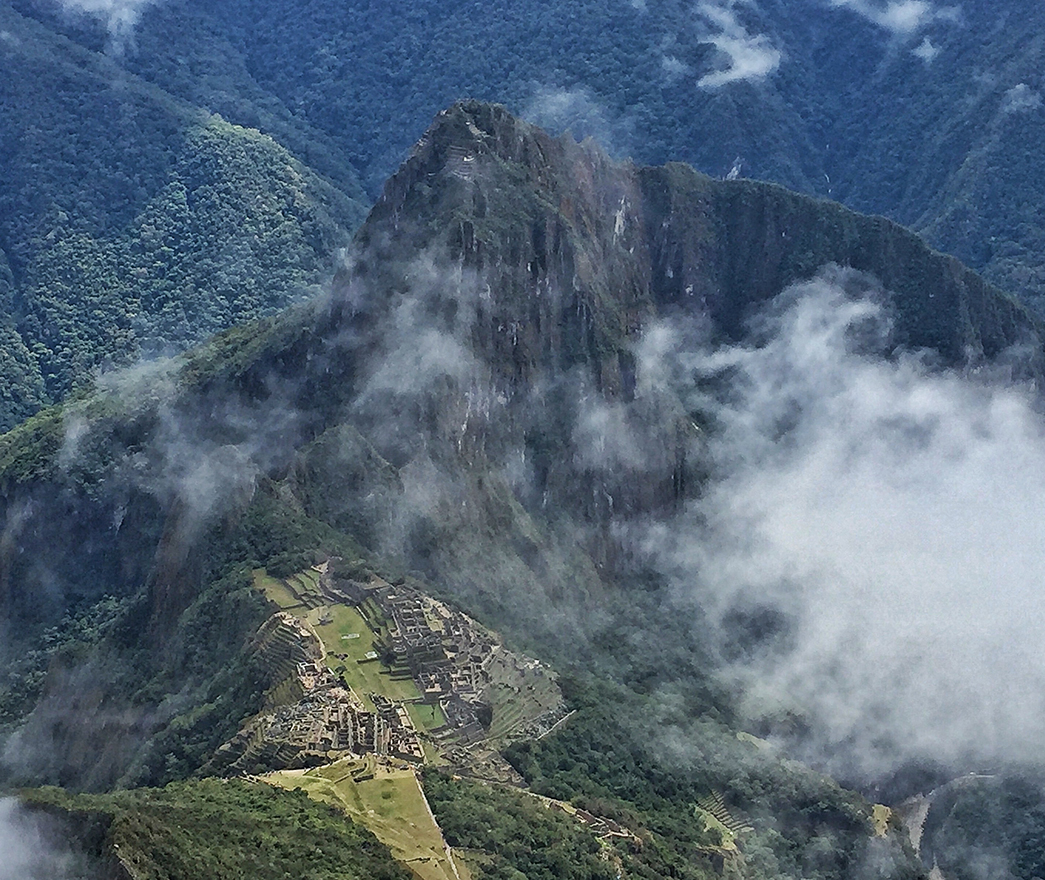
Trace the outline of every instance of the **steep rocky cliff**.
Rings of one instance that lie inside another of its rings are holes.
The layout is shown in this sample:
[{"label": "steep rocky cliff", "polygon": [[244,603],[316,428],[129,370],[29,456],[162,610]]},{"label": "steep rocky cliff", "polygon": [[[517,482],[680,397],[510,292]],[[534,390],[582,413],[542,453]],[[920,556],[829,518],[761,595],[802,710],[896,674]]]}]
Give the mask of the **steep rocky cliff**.
[{"label": "steep rocky cliff", "polygon": [[404,256],[432,249],[483,276],[490,302],[477,316],[477,337],[491,358],[525,381],[536,367],[562,369],[581,359],[590,361],[609,394],[623,386],[620,365],[611,358],[655,316],[673,306],[709,320],[716,332],[735,339],[745,332],[744,319],[788,284],[809,277],[829,261],[873,274],[889,292],[897,310],[897,344],[936,349],[954,364],[963,358],[989,357],[1025,338],[1034,325],[1024,309],[953,259],[932,251],[916,236],[896,224],[752,180],[716,181],[677,163],[656,169],[611,162],[595,145],[550,136],[493,105],[461,103],[441,114],[385,189],[358,238],[359,263],[341,277],[342,288],[350,278],[399,271]]},{"label": "steep rocky cliff", "polygon": [[[639,386],[637,360],[649,331],[664,322],[686,329],[708,345],[749,337],[753,317],[791,283],[811,278],[828,263],[867,274],[892,315],[892,331],[879,350],[885,356],[897,349],[930,350],[943,364],[971,368],[1021,346],[1020,375],[1038,378],[1043,368],[1039,326],[1023,307],[951,258],[934,252],[913,234],[895,224],[757,182],[712,180],[681,164],[649,169],[610,161],[593,144],[553,138],[495,106],[464,102],[442,113],[391,181],[357,239],[356,259],[340,274],[334,290],[367,326],[380,327],[377,362],[402,357],[420,320],[459,347],[452,364],[417,361],[417,371],[441,371],[446,379],[432,420],[412,419],[413,434],[382,437],[389,411],[381,409],[368,436],[391,460],[406,461],[424,446],[417,431],[435,428],[449,447],[482,451],[489,461],[501,462],[519,452],[533,473],[526,486],[547,510],[568,510],[606,528],[631,514],[665,513],[695,486],[694,440],[699,421],[667,387]],[[585,422],[604,417],[620,420],[619,430],[639,436],[642,454],[594,461],[584,448]],[[611,547],[590,547],[605,562]],[[419,310],[403,322],[404,303]],[[396,390],[419,391],[417,383]]]}]

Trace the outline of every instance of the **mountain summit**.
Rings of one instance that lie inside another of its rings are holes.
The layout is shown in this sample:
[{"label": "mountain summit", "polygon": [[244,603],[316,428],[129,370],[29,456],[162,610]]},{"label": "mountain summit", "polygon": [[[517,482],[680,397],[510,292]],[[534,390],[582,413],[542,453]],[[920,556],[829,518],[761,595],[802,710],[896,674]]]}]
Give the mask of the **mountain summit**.
[{"label": "mountain summit", "polygon": [[[953,259],[933,252],[915,235],[887,220],[862,216],[830,202],[800,196],[773,185],[747,180],[715,180],[677,163],[656,169],[611,161],[594,143],[552,137],[494,105],[465,101],[440,114],[399,171],[390,180],[357,239],[359,268],[364,273],[383,263],[400,265],[403,253],[436,249],[462,267],[487,275],[492,298],[487,321],[523,326],[508,360],[518,365],[548,362],[548,343],[542,353],[528,334],[543,324],[577,343],[577,329],[571,311],[583,313],[590,354],[620,350],[653,316],[678,311],[706,321],[713,335],[735,340],[747,333],[746,319],[789,284],[810,277],[829,262],[873,275],[887,291],[896,315],[896,344],[936,350],[951,363],[993,356],[1037,331],[1026,311]],[[601,363],[598,373],[612,374],[612,367]]]}]

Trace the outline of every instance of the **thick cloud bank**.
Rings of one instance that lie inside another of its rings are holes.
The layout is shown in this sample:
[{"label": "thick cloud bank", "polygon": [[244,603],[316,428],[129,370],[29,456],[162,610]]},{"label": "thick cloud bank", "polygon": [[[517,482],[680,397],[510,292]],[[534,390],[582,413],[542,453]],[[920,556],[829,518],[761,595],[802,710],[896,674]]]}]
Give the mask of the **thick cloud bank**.
[{"label": "thick cloud bank", "polygon": [[880,357],[888,328],[884,311],[873,299],[846,292],[858,278],[838,272],[789,291],[789,305],[764,322],[762,344],[701,355],[676,354],[703,383],[720,389],[692,400],[715,423],[708,440],[714,476],[705,497],[688,511],[685,526],[652,530],[646,546],[667,568],[685,601],[697,600],[721,635],[719,648],[753,718],[796,712],[812,723],[813,759],[836,771],[877,775],[905,760],[925,758],[983,764],[997,760],[1045,760],[1045,430],[1029,393],[987,378],[933,370],[915,355]]}]

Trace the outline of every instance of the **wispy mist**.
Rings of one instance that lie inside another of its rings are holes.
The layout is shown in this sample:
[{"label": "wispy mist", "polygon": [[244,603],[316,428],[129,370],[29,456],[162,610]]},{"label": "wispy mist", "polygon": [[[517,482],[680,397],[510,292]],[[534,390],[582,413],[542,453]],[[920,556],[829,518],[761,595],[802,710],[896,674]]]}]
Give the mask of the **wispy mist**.
[{"label": "wispy mist", "polygon": [[83,862],[66,847],[61,845],[45,818],[31,813],[22,808],[15,799],[0,799],[0,880],[82,880],[86,877]]},{"label": "wispy mist", "polygon": [[1004,98],[1003,111],[1009,113],[1027,112],[1037,110],[1044,106],[1041,94],[1026,83],[1020,83],[1006,91]]},{"label": "wispy mist", "polygon": [[911,37],[921,32],[935,21],[955,21],[958,16],[957,10],[952,7],[939,8],[927,0],[868,0],[829,0],[831,7],[850,9],[874,24],[886,30],[896,37]]},{"label": "wispy mist", "polygon": [[[389,460],[400,464],[426,451],[431,439],[440,435],[455,445],[462,443],[471,414],[468,402],[477,402],[487,384],[479,380],[484,373],[470,346],[470,335],[480,303],[490,295],[474,272],[425,252],[413,260],[403,273],[407,287],[390,298],[372,338],[378,342],[367,353],[365,374],[352,405],[356,423]],[[443,410],[463,407],[466,411]]]},{"label": "wispy mist", "polygon": [[751,719],[803,718],[809,724],[808,757],[837,772],[873,777],[911,758],[959,762],[1045,759],[1045,595],[1040,586],[1045,563],[1045,429],[1030,392],[978,377],[936,370],[916,353],[880,357],[889,330],[886,310],[874,296],[851,294],[854,285],[867,292],[867,278],[836,271],[788,291],[783,307],[760,324],[761,343],[699,354],[675,353],[706,390],[690,400],[713,424],[708,441],[712,477],[703,498],[688,509],[683,522],[650,529],[644,547],[670,574],[681,601],[696,603],[710,619],[720,655]]},{"label": "wispy mist", "polygon": [[780,65],[783,55],[767,36],[750,33],[738,17],[737,6],[746,5],[734,0],[723,2],[702,1],[696,6],[697,15],[708,25],[704,40],[715,47],[723,63],[718,69],[702,76],[696,84],[703,89],[716,89],[733,82],[761,79],[776,71]]},{"label": "wispy mist", "polygon": [[[114,484],[149,493],[165,504],[176,504],[192,533],[214,514],[220,514],[230,504],[238,506],[251,494],[259,469],[268,465],[274,457],[284,455],[296,437],[296,413],[279,389],[269,388],[270,396],[256,406],[228,393],[197,411],[179,407],[178,359],[158,359],[96,377],[98,396],[129,412],[155,411],[153,431],[147,444],[126,449],[115,459],[110,477]],[[94,444],[107,442],[104,423],[93,425],[89,406],[83,414],[75,404],[66,407],[64,437],[58,460],[64,471],[74,471],[90,461]]]},{"label": "wispy mist", "polygon": [[73,12],[91,15],[104,23],[109,32],[115,46],[120,47],[132,34],[145,9],[159,0],[59,0],[63,8]]},{"label": "wispy mist", "polygon": [[911,51],[917,57],[918,57],[927,64],[931,63],[939,53],[940,49],[926,36],[919,45]]},{"label": "wispy mist", "polygon": [[569,88],[542,86],[535,89],[521,114],[528,121],[554,134],[559,134],[568,131],[579,140],[590,137],[612,156],[621,157],[628,153],[633,139],[633,122],[629,118],[616,115],[601,102],[590,89],[580,86]]}]

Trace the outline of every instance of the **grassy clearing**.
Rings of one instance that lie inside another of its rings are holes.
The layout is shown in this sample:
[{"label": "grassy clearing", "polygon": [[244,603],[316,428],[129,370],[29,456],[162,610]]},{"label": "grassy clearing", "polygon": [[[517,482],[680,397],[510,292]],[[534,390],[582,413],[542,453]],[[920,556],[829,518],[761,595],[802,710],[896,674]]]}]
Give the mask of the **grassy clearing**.
[{"label": "grassy clearing", "polygon": [[[333,670],[343,670],[346,682],[369,709],[374,709],[369,693],[378,693],[396,701],[410,701],[420,698],[420,693],[412,680],[394,680],[378,660],[366,661],[366,655],[374,651],[375,634],[356,607],[341,605],[325,605],[309,609],[298,597],[313,595],[318,589],[319,573],[313,570],[297,574],[284,581],[268,575],[263,568],[254,572],[254,585],[280,607],[309,622],[320,639],[327,654],[326,663]],[[435,729],[446,722],[439,708],[418,707],[417,711],[409,710],[419,729]]]},{"label": "grassy clearing", "polygon": [[366,654],[373,651],[375,636],[356,608],[343,605],[331,605],[314,609],[308,613],[308,620],[314,627],[328,652],[348,655],[351,660],[364,659]]},{"label": "grassy clearing", "polygon": [[[349,606],[335,605],[314,609],[308,613],[307,618],[314,628],[327,652],[327,665],[334,670],[343,670],[346,681],[356,694],[372,709],[372,704],[367,695],[371,693],[379,693],[397,701],[418,699],[420,694],[413,680],[399,680],[391,678],[386,668],[377,660],[366,661],[366,655],[374,650],[374,635],[357,609]],[[322,625],[319,620],[330,620]]]},{"label": "grassy clearing", "polygon": [[439,766],[445,766],[447,761],[437,747],[427,740],[422,740],[421,744],[425,759],[426,765]]},{"label": "grassy clearing", "polygon": [[[445,841],[428,808],[416,776],[412,769],[400,769],[371,761],[348,760],[305,771],[286,771],[269,775],[265,778],[273,784],[287,789],[302,788],[314,799],[338,806],[367,828],[390,849],[396,860],[406,865],[423,880],[469,880],[460,865],[453,864],[447,856]],[[357,781],[359,776],[374,773],[373,779]]]},{"label": "grassy clearing", "polygon": [[291,611],[305,608],[300,601],[287,587],[283,581],[267,574],[264,568],[253,570],[253,579],[255,588],[263,592],[266,597],[277,604],[281,609]]},{"label": "grassy clearing", "polygon": [[420,730],[432,731],[446,725],[446,718],[439,706],[426,704],[407,704],[407,710],[415,726]]},{"label": "grassy clearing", "polygon": [[876,837],[885,837],[888,833],[890,820],[893,816],[893,812],[889,807],[878,804],[874,804],[872,818]]}]

